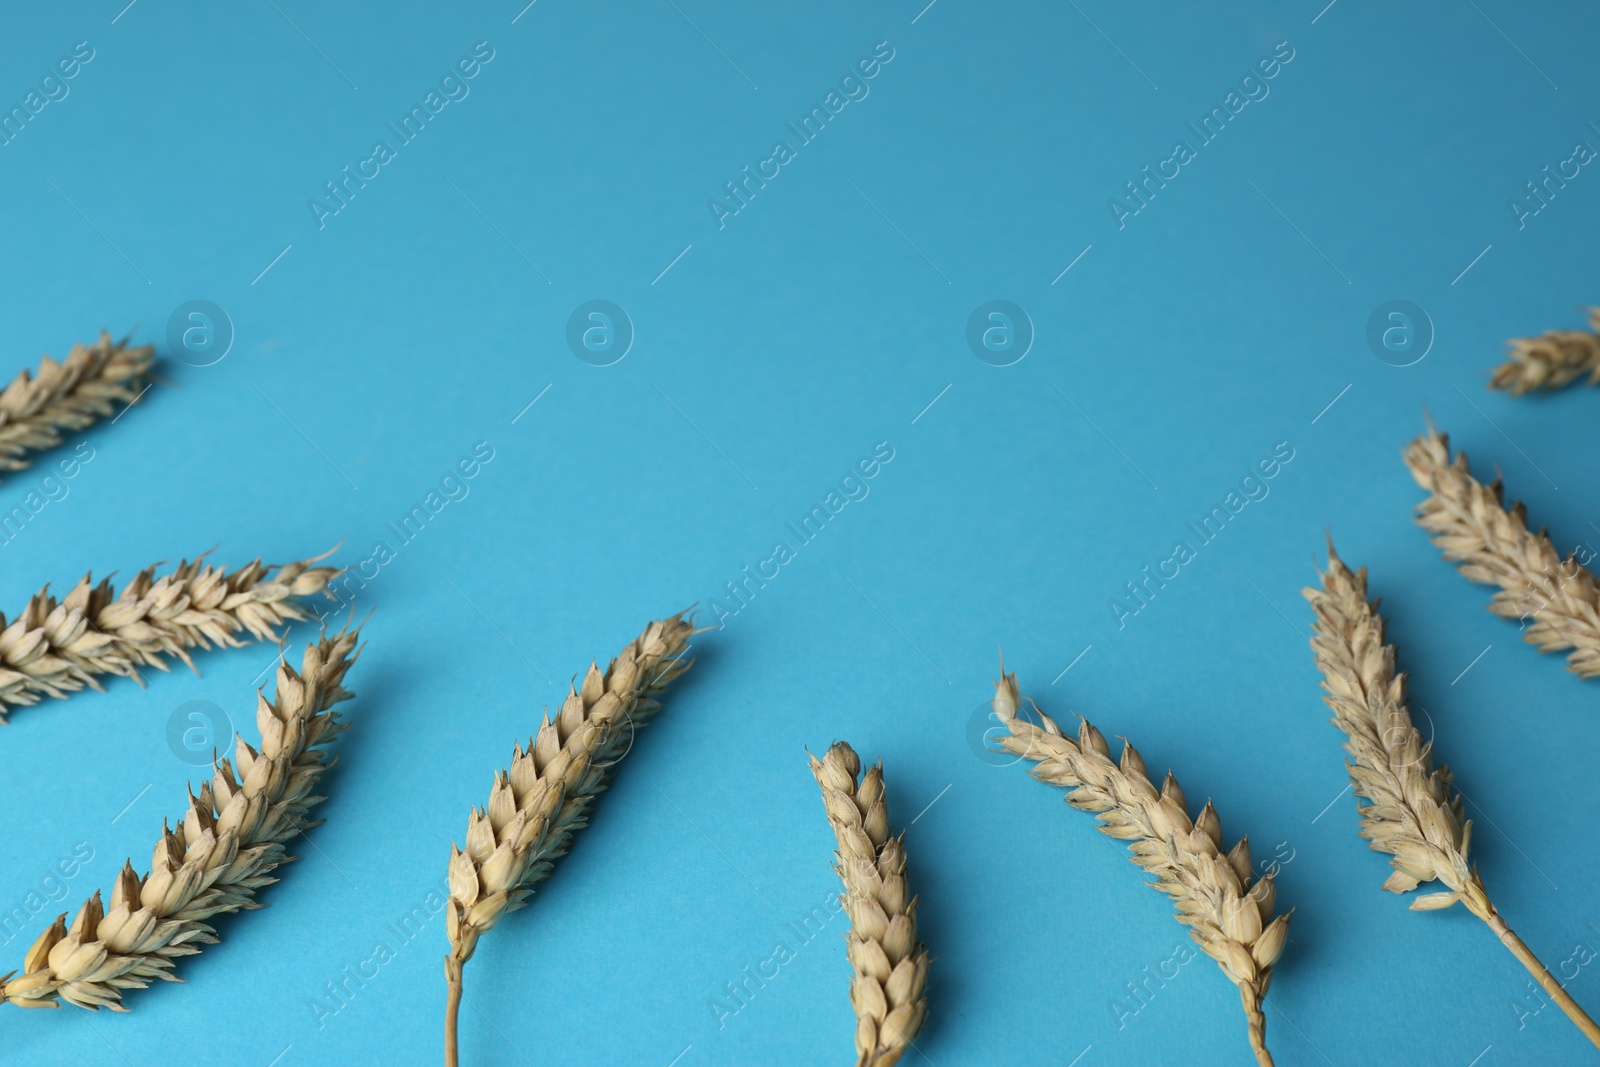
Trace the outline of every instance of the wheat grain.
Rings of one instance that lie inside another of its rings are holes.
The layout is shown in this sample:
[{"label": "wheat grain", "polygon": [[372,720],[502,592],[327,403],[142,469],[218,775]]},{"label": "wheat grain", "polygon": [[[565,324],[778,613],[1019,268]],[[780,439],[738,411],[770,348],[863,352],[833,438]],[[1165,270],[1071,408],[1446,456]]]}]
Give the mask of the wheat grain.
[{"label": "wheat grain", "polygon": [[1491,902],[1476,868],[1468,863],[1472,828],[1446,766],[1433,766],[1430,740],[1426,745],[1409,717],[1405,676],[1396,672],[1396,647],[1385,643],[1383,620],[1374,601],[1368,602],[1366,568],[1351,572],[1329,542],[1329,563],[1320,587],[1303,591],[1315,614],[1312,646],[1334,723],[1346,734],[1349,772],[1361,819],[1361,832],[1375,850],[1392,854],[1392,871],[1382,888],[1395,893],[1407,893],[1425,882],[1438,881],[1445,889],[1412,900],[1411,910],[1438,910],[1459,903],[1488,925],[1590,1039],[1600,1046],[1600,1030],[1507,926]]},{"label": "wheat grain", "polygon": [[61,445],[63,432],[82,429],[113,413],[113,402],[132,403],[138,397],[153,357],[153,347],[128,348],[126,338],[115,343],[104,331],[99,340],[89,345],[75,344],[65,359],[58,362],[45,354],[36,373],[23,370],[0,393],[0,471],[20,471],[29,465],[28,455]]},{"label": "wheat grain", "polygon": [[1513,339],[1509,344],[1508,361],[1494,369],[1490,384],[1491,388],[1508,390],[1515,396],[1538,390],[1552,391],[1561,389],[1587,374],[1590,386],[1600,384],[1600,308],[1591,308],[1591,332],[1583,330],[1550,331],[1538,337]]},{"label": "wheat grain", "polygon": [[472,956],[479,940],[507,912],[524,906],[536,883],[549,876],[555,861],[567,851],[573,834],[587,824],[587,814],[597,794],[606,786],[610,768],[629,751],[637,728],[646,724],[660,707],[655,698],[691,664],[681,656],[694,629],[681,614],[652,623],[609,664],[603,675],[593,663],[579,688],[573,688],[553,720],[547,713],[527,748],[517,745],[509,770],[497,772],[486,808],[473,808],[463,849],[453,845],[448,873],[450,894],[447,928],[451,951],[444,962],[448,986],[445,1061],[452,1067],[458,1062],[457,1026],[464,965]]},{"label": "wheat grain", "polygon": [[1105,737],[1085,720],[1080,723],[1076,743],[1064,735],[1055,722],[1040,712],[1038,726],[1018,716],[1020,698],[1016,674],[1005,674],[1003,661],[992,709],[1010,733],[1000,740],[1009,751],[1038,763],[1030,772],[1038,779],[1070,790],[1065,800],[1075,808],[1095,813],[1101,832],[1128,843],[1132,861],[1156,879],[1149,884],[1171,897],[1178,921],[1188,926],[1191,937],[1237,987],[1247,1017],[1249,1042],[1260,1065],[1271,1067],[1273,1060],[1265,1045],[1265,1018],[1262,1006],[1275,966],[1286,943],[1290,913],[1275,916],[1275,869],[1255,880],[1247,837],[1224,853],[1220,819],[1210,801],[1191,822],[1183,792],[1170,771],[1159,790],[1150,782],[1143,760],[1132,744],[1125,741],[1120,762],[1112,762]]},{"label": "wheat grain", "polygon": [[263,906],[255,898],[258,890],[276,880],[271,872],[291,859],[286,850],[291,838],[318,824],[307,817],[321,797],[312,794],[333,758],[326,746],[346,727],[331,708],[354,695],[341,684],[358,655],[358,631],[346,631],[308,644],[299,674],[284,661],[278,666],[276,696],[271,702],[258,693],[259,751],[236,736],[234,761],[215,759],[212,777],[191,800],[176,832],[165,826],[153,854],[151,874],[141,877],[128,862],[118,876],[108,912],[98,891],[80,908],[69,928],[64,914],[30,947],[21,975],[0,979],[0,1001],[27,1007],[55,1007],[62,1001],[85,1008],[122,1010],[123,990],[146,987],[153,979],[176,980],[171,973],[177,959],[217,940],[211,921],[216,915]]},{"label": "wheat grain", "polygon": [[851,921],[846,953],[852,966],[851,1000],[857,1016],[856,1043],[859,1067],[894,1067],[919,1034],[928,1013],[925,994],[929,957],[916,935],[917,899],[909,895],[903,834],[890,838],[881,761],[860,778],[860,759],[848,744],[836,741],[821,760],[810,756],[810,767],[822,791],[827,817],[838,842],[836,870],[846,891],[839,898]]},{"label": "wheat grain", "polygon": [[156,564],[142,571],[117,596],[108,579],[94,586],[87,575],[59,602],[46,586],[8,626],[0,614],[0,723],[9,707],[33,705],[45,697],[61,698],[84,687],[101,688],[97,675],[138,677],[139,666],[168,670],[165,657],[176,657],[193,670],[190,648],[239,647],[241,630],[257,640],[274,640],[276,626],[307,617],[293,599],[324,592],[339,568],[312,566],[325,555],[275,568],[257,560],[231,573],[204,564],[203,558],[183,562],[171,573],[155,579]]},{"label": "wheat grain", "polygon": [[1544,652],[1569,650],[1569,669],[1585,678],[1600,676],[1600,590],[1592,573],[1570,556],[1563,561],[1547,533],[1528,529],[1526,511],[1520,501],[1505,509],[1501,481],[1485,486],[1472,477],[1466,454],[1458,452],[1452,462],[1448,437],[1430,425],[1429,432],[1408,444],[1403,456],[1417,483],[1432,494],[1416,508],[1415,520],[1470,581],[1500,586],[1488,609],[1504,617],[1531,622],[1525,628],[1523,638]]}]

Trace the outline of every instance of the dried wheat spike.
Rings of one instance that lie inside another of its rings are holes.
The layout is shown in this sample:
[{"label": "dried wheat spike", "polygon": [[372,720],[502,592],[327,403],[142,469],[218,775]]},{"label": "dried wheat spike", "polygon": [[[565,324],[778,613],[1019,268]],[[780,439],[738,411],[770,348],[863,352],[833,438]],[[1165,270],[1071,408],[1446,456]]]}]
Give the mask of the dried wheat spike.
[{"label": "dried wheat spike", "polygon": [[826,813],[838,841],[836,870],[846,891],[839,898],[851,920],[846,952],[853,969],[850,997],[858,1019],[856,1031],[857,1067],[894,1067],[919,1034],[928,1013],[925,994],[929,957],[916,935],[917,902],[908,887],[903,836],[890,837],[881,761],[860,778],[860,759],[848,744],[836,741],[821,760],[810,756],[810,767],[822,791]]},{"label": "dried wheat spike", "polygon": [[1348,769],[1361,818],[1361,833],[1375,850],[1391,854],[1393,871],[1382,887],[1394,893],[1407,893],[1425,882],[1438,881],[1445,890],[1422,895],[1411,902],[1411,910],[1438,910],[1461,902],[1470,913],[1482,919],[1587,1036],[1600,1046],[1600,1031],[1501,918],[1468,858],[1472,823],[1464,818],[1462,797],[1453,790],[1447,766],[1433,767],[1431,742],[1424,743],[1408,712],[1405,676],[1396,672],[1396,647],[1384,642],[1384,622],[1374,601],[1368,602],[1366,568],[1353,572],[1340,560],[1330,540],[1328,569],[1322,573],[1322,587],[1303,590],[1315,613],[1312,647],[1335,723],[1347,736]]},{"label": "dried wheat spike", "polygon": [[203,784],[174,831],[166,825],[154,850],[151,874],[141,877],[128,862],[117,879],[107,911],[98,892],[81,907],[69,928],[64,914],[30,947],[21,975],[0,980],[0,1001],[24,1007],[56,1007],[61,1000],[84,1008],[122,1010],[122,990],[146,987],[152,979],[178,980],[171,973],[177,959],[218,941],[210,922],[215,915],[264,906],[254,899],[259,889],[275,881],[274,870],[291,859],[286,846],[297,835],[316,824],[308,814],[323,798],[313,793],[334,758],[325,747],[346,727],[331,708],[354,695],[341,686],[346,673],[359,654],[357,631],[346,631],[307,645],[300,672],[280,662],[273,702],[258,693],[257,720],[262,739],[259,751],[237,736],[234,761],[215,759],[212,780]]},{"label": "dried wheat spike", "polygon": [[1366,570],[1351,572],[1329,543],[1329,564],[1321,588],[1304,589],[1315,613],[1312,646],[1334,722],[1347,736],[1348,767],[1355,795],[1371,802],[1358,808],[1362,819],[1361,832],[1375,850],[1391,853],[1393,871],[1382,887],[1395,894],[1409,892],[1424,882],[1439,881],[1449,892],[1419,897],[1412,908],[1446,907],[1461,899],[1480,919],[1488,913],[1488,901],[1475,870],[1467,863],[1472,830],[1446,766],[1433,767],[1431,744],[1425,744],[1408,713],[1405,675],[1395,672],[1395,647],[1384,643],[1384,622],[1367,598]]},{"label": "dried wheat spike", "polygon": [[1042,781],[1070,789],[1066,801],[1077,809],[1095,813],[1102,833],[1129,843],[1130,859],[1155,878],[1149,884],[1171,897],[1178,921],[1188,926],[1191,937],[1237,987],[1247,1019],[1249,1041],[1260,1066],[1271,1067],[1273,1060],[1265,1045],[1265,1018],[1262,1006],[1276,963],[1285,947],[1290,913],[1275,916],[1274,870],[1255,880],[1247,838],[1224,853],[1220,818],[1209,801],[1196,819],[1189,818],[1184,794],[1170,771],[1159,789],[1152,784],[1137,749],[1125,740],[1120,762],[1113,762],[1104,736],[1087,721],[1081,721],[1076,742],[1066,737],[1054,721],[1039,712],[1040,726],[1018,717],[1019,689],[1015,674],[1003,673],[993,701],[993,712],[1011,731],[1002,741],[1007,750],[1038,763],[1030,773]]},{"label": "dried wheat spike", "polygon": [[155,579],[156,564],[142,571],[116,596],[108,579],[92,586],[88,574],[59,602],[46,586],[9,625],[0,613],[0,724],[8,708],[35,704],[46,696],[61,698],[86,686],[100,690],[99,675],[130,676],[140,681],[138,668],[146,666],[167,671],[166,656],[176,657],[194,670],[190,648],[239,647],[241,630],[257,640],[276,640],[275,627],[307,617],[294,599],[324,592],[339,568],[312,566],[326,555],[274,568],[257,560],[232,573],[204,564],[202,558],[183,562],[171,573]]},{"label": "dried wheat spike", "polygon": [[114,343],[108,333],[102,332],[100,339],[86,347],[77,343],[60,363],[44,355],[36,374],[23,369],[0,393],[0,471],[19,471],[30,465],[29,454],[60,446],[63,432],[82,429],[113,413],[113,402],[132,403],[140,394],[155,351],[151,346],[128,348],[126,338]]},{"label": "dried wheat spike", "polygon": [[1508,361],[1495,368],[1489,388],[1509,390],[1514,396],[1537,390],[1557,391],[1587,374],[1590,386],[1600,384],[1600,308],[1591,308],[1590,324],[1593,331],[1575,330],[1550,331],[1538,337],[1513,339],[1509,344]]},{"label": "dried wheat spike", "polygon": [[1503,508],[1503,489],[1500,480],[1486,486],[1473,479],[1465,452],[1451,460],[1448,437],[1430,425],[1429,433],[1408,444],[1403,456],[1417,483],[1432,494],[1416,508],[1415,519],[1468,580],[1501,587],[1489,603],[1489,610],[1509,619],[1533,621],[1525,628],[1524,639],[1546,652],[1569,650],[1569,669],[1585,678],[1600,676],[1600,591],[1594,575],[1571,555],[1563,561],[1545,530],[1534,533],[1528,528],[1525,507],[1519,502]]},{"label": "dried wheat spike", "polygon": [[652,623],[611,662],[603,675],[593,663],[579,688],[572,689],[554,720],[547,714],[526,749],[517,745],[509,771],[497,771],[487,807],[471,811],[464,850],[453,845],[448,874],[450,897],[446,928],[452,951],[445,961],[448,992],[446,1027],[446,1064],[457,1064],[457,1026],[463,966],[473,955],[478,941],[505,913],[524,906],[536,883],[549,876],[555,861],[567,851],[573,834],[587,824],[588,812],[597,794],[605,788],[612,766],[630,750],[636,729],[648,723],[659,707],[656,699],[691,663],[681,656],[694,629],[681,614]]}]

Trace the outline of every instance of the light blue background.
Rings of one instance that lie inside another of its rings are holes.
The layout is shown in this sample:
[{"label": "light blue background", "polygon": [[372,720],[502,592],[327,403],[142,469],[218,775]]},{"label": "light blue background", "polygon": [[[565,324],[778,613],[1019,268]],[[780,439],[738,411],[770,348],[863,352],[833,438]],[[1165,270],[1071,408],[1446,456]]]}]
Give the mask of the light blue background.
[{"label": "light blue background", "polygon": [[[934,962],[920,1065],[1248,1063],[1237,995],[1199,958],[1119,1029],[1116,1001],[1186,939],[1166,903],[1055,791],[977,758],[965,732],[996,676],[996,645],[1047,711],[1129,737],[1264,857],[1292,855],[1278,881],[1294,934],[1269,996],[1269,1038],[1281,1065],[1585,1063],[1593,1053],[1552,1004],[1537,1012],[1518,964],[1466,913],[1410,915],[1361,839],[1304,634],[1324,528],[1373,576],[1406,670],[1478,820],[1474,851],[1495,902],[1551,968],[1600,938],[1594,822],[1595,691],[1519,641],[1408,520],[1419,494],[1398,458],[1427,409],[1567,547],[1600,544],[1594,391],[1515,401],[1483,389],[1506,338],[1579,325],[1593,286],[1598,177],[1588,167],[1520,230],[1507,201],[1596,132],[1595,14],[1570,4],[1432,3],[1412,12],[1354,0],[1227,7],[934,3],[749,7],[684,0],[588,6],[559,1],[336,11],[294,0],[237,6],[113,0],[9,15],[0,47],[0,100],[9,109],[80,39],[96,57],[0,156],[7,375],[104,328],[159,345],[161,381],[127,417],[84,434],[96,452],[70,489],[0,551],[0,593],[9,615],[35,590],[216,547],[218,562],[297,559],[340,543],[350,565],[480,440],[496,458],[367,589],[375,607],[321,827],[260,912],[224,922],[223,943],[181,966],[188,984],[130,995],[130,1015],[4,1012],[3,1060],[146,1065],[199,1054],[236,1064],[436,1063],[440,1053],[442,915],[321,1026],[310,1005],[443,878],[451,839],[567,676],[617,651],[649,619],[719,595],[880,440],[896,458],[722,630],[699,636],[697,658],[547,889],[487,939],[469,968],[462,1054],[472,1065],[848,1063],[853,1028],[838,920],[720,1027],[709,1004],[834,888],[830,837],[804,756],[841,737],[885,764]],[[198,667],[18,712],[1,734],[0,908],[14,908],[79,841],[95,850],[62,908],[109,884],[125,854],[141,865],[191,772],[166,746],[168,716],[186,700],[214,700],[243,723],[270,648],[202,655]],[[305,203],[483,39],[496,58],[322,231]],[[895,51],[869,88],[721,231],[706,204],[882,40]],[[1107,604],[1281,440],[1296,458],[1148,607],[1119,630]],[[1119,231],[1106,204],[1282,40],[1295,58],[1153,202]],[[996,297],[1024,306],[1038,334],[1027,358],[1003,370],[976,360],[963,339],[970,311]],[[225,307],[238,335],[222,363],[195,369],[166,351],[167,317],[192,298]],[[588,367],[564,343],[567,315],[595,297],[626,308],[638,339],[620,364]],[[1367,350],[1367,316],[1391,298],[1422,304],[1438,336],[1425,360],[1395,369]],[[1600,966],[1570,982],[1578,1001],[1600,1009]],[[0,484],[0,508],[19,503],[42,469]],[[3,949],[8,970],[52,912]]]}]

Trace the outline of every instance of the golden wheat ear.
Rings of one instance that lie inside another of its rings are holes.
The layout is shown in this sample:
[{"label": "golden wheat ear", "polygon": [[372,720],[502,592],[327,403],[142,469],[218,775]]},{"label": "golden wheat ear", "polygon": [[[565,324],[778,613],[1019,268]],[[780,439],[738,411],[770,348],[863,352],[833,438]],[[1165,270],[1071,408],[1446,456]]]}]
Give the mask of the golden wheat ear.
[{"label": "golden wheat ear", "polygon": [[1600,309],[1591,308],[1591,331],[1579,330],[1550,331],[1538,337],[1513,339],[1508,344],[1508,360],[1494,369],[1489,388],[1507,390],[1516,397],[1532,391],[1554,391],[1564,388],[1587,374],[1590,386],[1600,384]]},{"label": "golden wheat ear", "polygon": [[1271,1067],[1273,1060],[1265,1044],[1265,1017],[1262,1006],[1274,968],[1286,944],[1290,914],[1275,915],[1275,888],[1272,871],[1255,880],[1247,838],[1224,852],[1220,819],[1209,800],[1197,818],[1190,820],[1183,792],[1170,772],[1159,789],[1149,779],[1143,760],[1132,744],[1125,741],[1120,760],[1113,763],[1105,737],[1087,721],[1080,722],[1076,741],[1067,737],[1054,720],[1038,711],[1038,726],[1018,716],[1021,698],[1016,674],[1004,674],[1004,665],[993,701],[993,711],[1010,732],[1001,741],[1010,752],[1037,763],[1030,773],[1039,780],[1068,789],[1067,802],[1075,808],[1095,814],[1100,832],[1128,843],[1131,859],[1155,879],[1149,883],[1172,899],[1178,921],[1189,927],[1190,936],[1238,989],[1247,1020],[1249,1042],[1260,1066]]},{"label": "golden wheat ear", "polygon": [[916,932],[917,899],[909,891],[903,835],[890,837],[881,761],[861,775],[860,759],[847,743],[835,742],[821,759],[810,757],[811,770],[821,789],[826,815],[838,841],[835,869],[845,889],[839,899],[851,922],[846,951],[853,970],[851,1000],[857,1016],[856,1043],[859,1067],[894,1067],[919,1035],[927,1015],[925,992],[930,959]]},{"label": "golden wheat ear", "polygon": [[1334,723],[1346,734],[1347,765],[1358,804],[1362,834],[1375,850],[1390,853],[1393,870],[1382,888],[1405,894],[1426,882],[1437,881],[1444,889],[1412,899],[1411,910],[1439,910],[1460,902],[1470,913],[1484,921],[1590,1040],[1600,1047],[1600,1030],[1503,920],[1488,897],[1476,867],[1469,862],[1471,826],[1447,768],[1433,766],[1432,739],[1425,743],[1409,716],[1405,675],[1396,672],[1396,647],[1385,642],[1383,620],[1374,601],[1368,601],[1366,568],[1351,571],[1329,542],[1327,566],[1320,587],[1303,590],[1314,612],[1312,647]]},{"label": "golden wheat ear", "polygon": [[308,617],[298,600],[327,591],[340,568],[315,565],[324,555],[280,566],[263,564],[260,558],[232,572],[206,564],[203,557],[181,562],[173,572],[155,578],[158,563],[139,572],[117,595],[108,579],[94,585],[87,574],[59,601],[47,585],[8,626],[0,614],[0,724],[9,708],[35,704],[46,697],[63,698],[86,687],[100,688],[99,676],[125,676],[141,682],[139,667],[167,670],[169,656],[194,669],[190,650],[242,646],[241,633],[260,641],[277,640],[279,626]]},{"label": "golden wheat ear", "polygon": [[332,708],[355,695],[341,684],[359,654],[358,632],[348,630],[309,644],[298,673],[286,663],[279,664],[275,699],[258,695],[259,751],[237,736],[234,761],[216,759],[211,780],[203,784],[174,829],[165,823],[147,876],[139,876],[129,862],[119,874],[107,909],[98,891],[81,907],[69,927],[63,914],[29,949],[21,972],[0,985],[0,1002],[26,1007],[56,1007],[61,1001],[85,1008],[123,1010],[123,992],[159,979],[172,980],[175,961],[217,941],[211,922],[219,915],[260,906],[257,891],[276,880],[272,872],[292,858],[286,851],[292,839],[314,824],[309,813],[322,798],[314,794],[320,778],[333,759],[326,746],[346,727]]},{"label": "golden wheat ear", "polygon": [[108,333],[102,332],[100,339],[87,346],[76,343],[66,357],[58,362],[45,354],[36,372],[22,371],[0,392],[0,471],[15,472],[29,467],[32,454],[62,445],[64,433],[82,429],[112,414],[116,403],[131,405],[143,391],[155,350],[150,346],[128,348],[126,339],[114,342]]},{"label": "golden wheat ear", "polygon": [[580,687],[573,688],[553,720],[548,713],[526,749],[516,745],[510,769],[497,771],[487,806],[471,811],[464,848],[453,846],[448,869],[450,900],[446,923],[451,953],[444,959],[447,984],[445,1063],[453,1067],[458,1063],[458,1021],[465,963],[472,957],[479,939],[507,912],[522,907],[538,882],[549,876],[555,861],[567,851],[574,833],[584,826],[596,795],[604,789],[612,766],[630,751],[637,728],[647,724],[659,708],[656,698],[690,665],[682,656],[692,635],[692,623],[682,614],[651,624],[612,661],[604,673],[592,663]]},{"label": "golden wheat ear", "polygon": [[1519,503],[1504,508],[1502,483],[1482,484],[1472,477],[1466,453],[1451,455],[1448,436],[1430,425],[1429,432],[1408,444],[1403,457],[1417,483],[1431,494],[1415,510],[1415,520],[1468,580],[1500,587],[1488,606],[1496,615],[1526,623],[1524,639],[1544,652],[1568,651],[1568,669],[1585,678],[1600,677],[1600,589],[1593,574],[1572,555],[1563,560],[1546,532],[1529,530],[1525,508]]}]

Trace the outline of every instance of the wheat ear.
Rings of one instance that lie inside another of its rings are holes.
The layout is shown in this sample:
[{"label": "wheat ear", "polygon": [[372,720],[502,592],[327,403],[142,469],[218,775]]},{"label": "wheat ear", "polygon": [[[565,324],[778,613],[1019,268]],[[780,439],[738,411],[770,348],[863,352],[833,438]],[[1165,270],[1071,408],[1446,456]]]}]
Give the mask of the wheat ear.
[{"label": "wheat ear", "polygon": [[1353,792],[1370,803],[1358,806],[1362,833],[1374,850],[1391,853],[1393,870],[1382,888],[1395,893],[1409,892],[1425,881],[1439,881],[1446,889],[1416,897],[1409,907],[1419,911],[1447,908],[1459,901],[1486,924],[1591,1040],[1600,1047],[1600,1030],[1502,919],[1486,893],[1477,869],[1467,861],[1472,831],[1446,765],[1433,766],[1430,742],[1424,744],[1408,713],[1405,675],[1396,673],[1396,647],[1384,642],[1384,622],[1374,601],[1368,602],[1366,568],[1351,572],[1329,543],[1329,564],[1320,587],[1303,590],[1315,613],[1312,646],[1334,722],[1345,734]]},{"label": "wheat ear", "polygon": [[610,768],[629,751],[637,728],[646,724],[660,707],[655,698],[691,664],[681,656],[694,629],[682,614],[652,623],[611,662],[604,674],[592,663],[579,689],[573,687],[554,720],[547,714],[526,749],[517,744],[509,770],[497,772],[486,808],[473,808],[463,849],[453,845],[448,874],[450,900],[446,926],[451,950],[444,963],[448,986],[445,1062],[452,1067],[458,1063],[457,1028],[464,965],[472,956],[480,937],[494,926],[505,913],[524,906],[536,883],[550,875],[554,862],[567,851],[573,834],[587,824],[587,814],[596,796],[606,786]]},{"label": "wheat ear", "polygon": [[23,370],[0,393],[0,471],[20,471],[29,465],[28,455],[61,445],[63,432],[82,429],[113,413],[113,402],[131,403],[137,399],[153,357],[153,346],[128,348],[126,338],[115,343],[104,331],[99,340],[89,345],[75,344],[65,359],[58,362],[45,354],[36,373]]},{"label": "wheat ear", "polygon": [[85,687],[99,689],[98,675],[138,676],[141,665],[168,670],[164,657],[174,656],[193,669],[189,649],[242,646],[241,630],[257,640],[274,640],[276,626],[307,617],[294,599],[324,592],[339,568],[312,566],[326,555],[274,568],[257,560],[231,573],[202,563],[204,558],[183,562],[171,573],[155,579],[156,565],[142,570],[117,596],[108,579],[93,586],[88,574],[59,602],[46,586],[8,626],[0,614],[0,724],[8,708],[35,704],[46,696],[60,698]]},{"label": "wheat ear", "polygon": [[1509,342],[1508,361],[1494,369],[1490,384],[1491,388],[1509,390],[1514,396],[1537,390],[1557,391],[1587,374],[1590,386],[1600,384],[1600,308],[1590,308],[1591,331],[1573,330],[1550,331],[1538,337],[1515,339]]},{"label": "wheat ear", "polygon": [[1528,527],[1525,507],[1519,502],[1505,509],[1501,481],[1485,486],[1472,477],[1466,453],[1458,452],[1452,461],[1447,435],[1430,426],[1429,432],[1408,444],[1403,456],[1417,483],[1432,494],[1416,508],[1415,520],[1469,580],[1500,587],[1488,609],[1508,619],[1533,620],[1525,629],[1524,639],[1544,652],[1568,650],[1569,669],[1585,678],[1600,676],[1600,591],[1594,575],[1571,555],[1563,561],[1545,530],[1534,533]]},{"label": "wheat ear", "polygon": [[122,990],[145,987],[155,978],[177,981],[171,972],[178,957],[197,953],[200,945],[216,943],[213,916],[263,906],[255,898],[258,890],[275,881],[273,870],[293,858],[286,852],[290,839],[319,823],[309,820],[310,810],[323,799],[313,793],[334,757],[325,747],[346,727],[331,708],[354,695],[341,684],[358,655],[358,631],[346,631],[308,644],[299,674],[284,661],[278,666],[276,696],[271,702],[258,692],[259,751],[236,736],[234,761],[215,759],[212,778],[193,795],[176,831],[165,825],[153,853],[151,873],[141,878],[127,862],[117,879],[108,912],[98,891],[81,907],[69,928],[63,913],[26,953],[22,974],[0,980],[0,1001],[27,1007],[56,1007],[61,1000],[85,1008],[122,1010]]},{"label": "wheat ear", "polygon": [[851,920],[846,952],[852,967],[851,1000],[857,1016],[856,1039],[857,1067],[894,1067],[919,1034],[927,1015],[925,990],[930,957],[916,935],[917,902],[908,889],[903,834],[890,838],[881,761],[860,778],[860,759],[848,744],[836,741],[821,760],[811,755],[810,767],[822,791],[826,814],[838,841],[836,870],[844,887],[840,900]]},{"label": "wheat ear", "polygon": [[1159,791],[1150,781],[1143,760],[1132,744],[1125,741],[1120,762],[1112,762],[1105,737],[1086,720],[1080,723],[1076,744],[1051,719],[1039,712],[1040,726],[1019,718],[1019,691],[1016,674],[1005,674],[1003,661],[992,710],[1010,731],[1001,741],[1009,751],[1038,763],[1030,772],[1041,781],[1070,789],[1066,801],[1079,810],[1095,813],[1100,830],[1110,837],[1129,842],[1130,859],[1155,878],[1149,884],[1171,897],[1178,921],[1188,926],[1191,937],[1237,987],[1247,1019],[1249,1040],[1259,1065],[1271,1067],[1273,1060],[1265,1045],[1265,1018],[1262,1006],[1275,966],[1285,946],[1291,912],[1275,916],[1274,870],[1255,880],[1247,837],[1224,853],[1220,819],[1209,800],[1196,820],[1189,820],[1185,796],[1170,771]]}]

